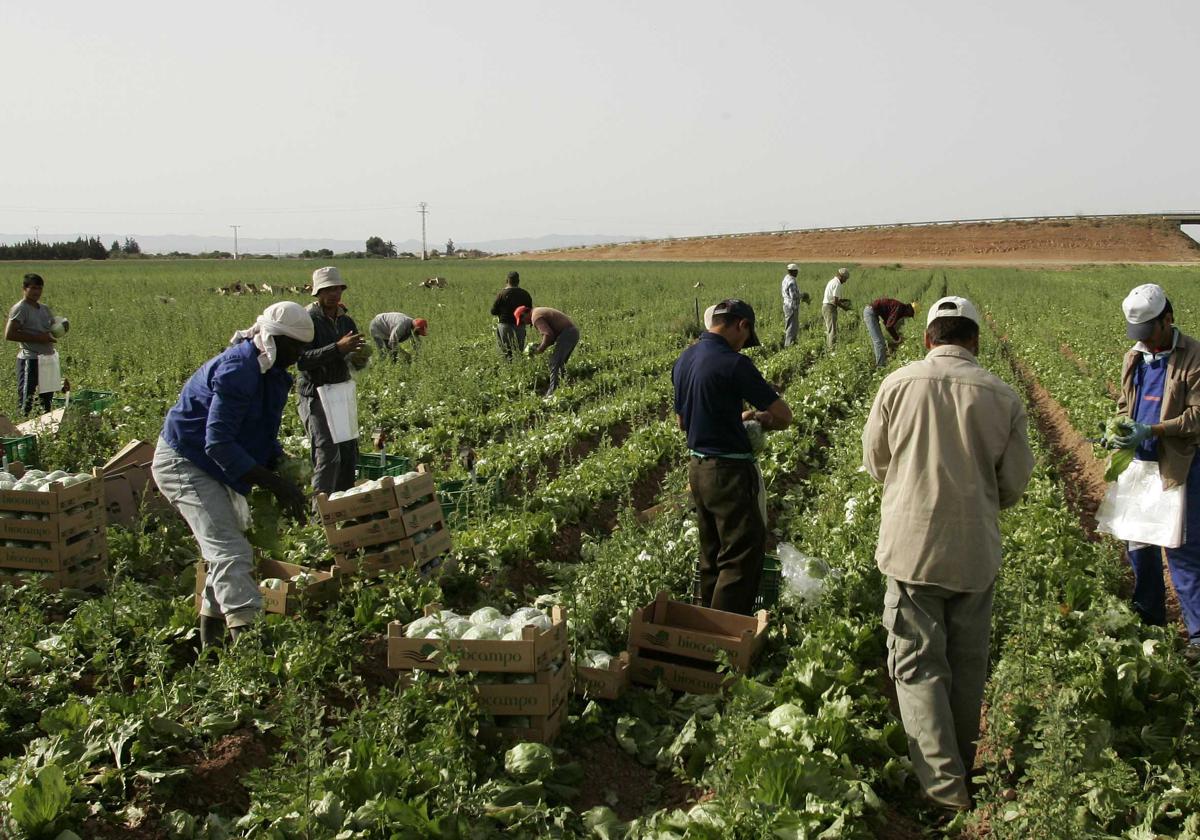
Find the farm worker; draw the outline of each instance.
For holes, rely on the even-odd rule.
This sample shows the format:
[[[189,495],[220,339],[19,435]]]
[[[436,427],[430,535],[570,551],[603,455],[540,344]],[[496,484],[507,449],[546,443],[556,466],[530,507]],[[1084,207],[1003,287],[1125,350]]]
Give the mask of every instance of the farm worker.
[[[849,281],[849,271],[845,268],[839,268],[834,278],[829,281],[825,287],[822,304],[822,312],[825,328],[827,349],[832,351],[836,340],[837,328],[837,308],[848,310],[850,303],[848,299],[841,297],[842,286]]]
[[[314,325],[314,336],[310,345],[301,355],[298,364],[299,415],[311,442],[311,454],[314,466],[313,487],[318,492],[328,493],[349,489],[355,482],[358,453],[357,438],[336,443],[318,389],[322,386],[348,382],[351,378],[353,360],[349,357],[364,347],[365,341],[341,301],[346,285],[337,268],[330,266],[314,270],[312,277],[312,294],[318,299],[306,309]]]
[[[1158,461],[1164,491],[1181,486],[1186,486],[1184,541],[1178,548],[1166,548],[1167,561],[1189,637],[1187,652],[1190,659],[1200,660],[1200,458],[1194,457],[1200,437],[1200,345],[1174,326],[1172,305],[1161,287],[1147,283],[1132,290],[1123,302],[1127,336],[1138,341],[1124,356],[1118,413],[1134,420],[1132,431],[1127,436],[1115,439],[1113,444],[1123,448],[1135,447],[1135,459]],[[1133,606],[1147,624],[1166,625],[1165,593],[1161,547],[1129,543],[1128,551],[1134,574]]]
[[[234,638],[261,613],[261,599],[255,578],[252,549],[235,506],[246,504],[236,496],[248,494],[253,484],[272,491],[283,510],[298,518],[304,514],[303,490],[273,471],[284,453],[277,436],[293,379],[286,369],[295,363],[313,335],[313,322],[302,306],[291,301],[269,305],[250,328],[233,334],[230,347],[201,366],[185,384],[177,402],[167,414],[151,467],[157,487],[188,523],[208,568],[201,601],[200,640],[205,647],[221,640],[228,625]]]
[[[886,361],[888,350],[894,351],[899,345],[902,339],[898,330],[900,322],[915,315],[915,303],[911,304],[885,297],[877,299],[863,309],[862,316],[871,338],[876,368],[882,368]],[[885,344],[883,329],[887,331],[890,338]]]
[[[490,313],[497,318],[496,332],[497,342],[501,353],[510,361],[514,351],[519,351],[525,344],[525,325],[516,320],[515,313],[518,307],[533,308],[533,302],[530,293],[519,286],[520,278],[518,271],[511,271],[507,274],[505,287],[497,294]]]
[[[702,605],[724,611],[750,615],[759,587],[767,539],[766,495],[744,422],[755,419],[767,430],[785,429],[792,421],[792,411],[741,350],[761,345],[755,330],[755,313],[749,304],[733,298],[716,305],[711,328],[681,354],[673,366],[674,407],[680,428],[685,431],[690,452],[689,483],[698,514]],[[747,402],[755,409],[742,410]]]
[[[426,320],[421,318],[414,319],[402,312],[387,312],[376,315],[370,322],[369,332],[377,348],[382,353],[387,351],[394,362],[401,354],[407,362],[409,354],[400,345],[411,338],[414,352],[419,350],[420,338],[427,335],[428,324]]]
[[[22,413],[27,415],[32,411],[35,395],[39,400],[44,413],[51,409],[52,392],[38,393],[38,368],[40,356],[54,355],[56,338],[50,332],[54,315],[49,307],[39,302],[44,290],[44,279],[36,273],[26,273],[23,280],[23,297],[10,310],[5,336],[6,340],[20,343],[17,359],[17,384],[18,400]]]
[[[540,345],[530,347],[529,352],[534,355],[544,352],[553,346],[555,351],[549,362],[550,374],[549,386],[544,397],[552,396],[558,385],[567,363],[579,340],[579,330],[567,316],[558,310],[547,307],[530,308],[522,306],[516,309],[514,314],[517,324],[532,324],[541,335]]]
[[[975,305],[961,297],[943,297],[929,309],[925,337],[926,357],[888,374],[876,395],[862,436],[864,469],[884,486],[875,561],[887,579],[882,620],[888,632],[887,668],[894,682],[913,767],[926,795],[941,806],[957,810],[971,807],[966,778],[973,765],[988,661],[994,584],[1001,561],[999,510],[1016,504],[1024,491],[1035,463],[1027,439],[1026,412],[1015,390],[977,364],[980,319]]]
[[[788,265],[781,284],[785,330],[783,346],[788,347],[796,342],[798,331],[798,311],[799,305],[806,296],[800,292],[797,284],[798,266],[793,263]]]

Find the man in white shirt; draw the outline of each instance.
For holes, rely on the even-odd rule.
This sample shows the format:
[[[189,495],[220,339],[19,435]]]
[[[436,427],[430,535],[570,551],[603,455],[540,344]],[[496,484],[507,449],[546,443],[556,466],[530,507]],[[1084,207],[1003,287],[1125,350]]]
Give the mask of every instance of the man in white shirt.
[[[801,295],[797,284],[798,266],[794,263],[788,265],[781,286],[785,332],[783,346],[788,347],[795,343],[798,331],[798,307],[801,300]]]
[[[849,272],[845,267],[839,268],[835,276],[826,284],[822,304],[822,312],[825,328],[827,349],[832,351],[836,340],[837,328],[837,308],[848,310],[850,306],[849,300],[841,296],[842,286],[849,281]]]

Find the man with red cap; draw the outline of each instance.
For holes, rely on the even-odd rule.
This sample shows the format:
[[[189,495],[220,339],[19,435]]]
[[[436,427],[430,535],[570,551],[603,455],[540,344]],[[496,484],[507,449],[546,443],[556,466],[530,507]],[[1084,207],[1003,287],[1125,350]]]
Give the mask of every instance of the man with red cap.
[[[369,324],[369,333],[380,353],[386,352],[394,362],[401,355],[407,362],[410,356],[400,345],[411,338],[414,352],[419,352],[420,338],[427,335],[428,324],[424,318],[413,318],[403,312],[385,312],[375,316]]]
[[[579,331],[570,318],[559,310],[547,307],[532,307],[520,306],[513,312],[517,326],[532,324],[541,334],[541,342],[537,347],[530,346],[526,351],[531,354],[543,353],[553,345],[555,349],[550,361],[550,379],[546,397],[553,396],[566,365],[579,340]]]

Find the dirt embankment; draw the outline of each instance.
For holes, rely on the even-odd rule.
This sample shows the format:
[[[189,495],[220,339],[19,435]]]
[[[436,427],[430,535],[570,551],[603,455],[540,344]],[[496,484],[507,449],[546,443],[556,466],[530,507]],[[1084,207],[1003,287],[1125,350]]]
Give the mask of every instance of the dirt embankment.
[[[1181,231],[1175,223],[1156,217],[1126,217],[905,226],[886,226],[848,230],[807,231],[660,240],[521,254],[521,259],[712,261],[760,260],[876,263],[913,262],[929,264],[1063,265],[1077,263],[1135,262],[1200,263],[1200,245]]]

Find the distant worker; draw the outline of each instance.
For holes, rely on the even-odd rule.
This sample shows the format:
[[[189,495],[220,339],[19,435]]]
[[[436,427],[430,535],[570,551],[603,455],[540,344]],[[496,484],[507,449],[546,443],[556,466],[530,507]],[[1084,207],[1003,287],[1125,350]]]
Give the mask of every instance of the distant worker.
[[[313,486],[317,492],[329,493],[349,489],[355,483],[358,452],[357,438],[339,442],[335,440],[319,391],[322,386],[350,382],[351,366],[360,367],[366,362],[360,354],[366,341],[341,301],[346,285],[337,267],[328,266],[314,270],[312,278],[312,295],[318,299],[306,309],[314,325],[314,337],[299,359],[298,392],[300,417],[311,443],[311,455],[314,467]],[[327,410],[339,410],[335,405]]]
[[[887,669],[894,683],[913,768],[926,796],[944,808],[957,811],[971,808],[968,780],[973,766],[989,658],[993,596],[1002,554],[998,512],[1019,502],[1035,465],[1027,438],[1027,417],[1021,398],[1010,386],[978,364],[980,316],[970,300],[945,296],[929,309],[925,337],[926,357],[888,374],[878,390],[862,434],[864,468],[883,485],[876,563],[886,578],[882,622],[887,631]]]
[[[428,327],[427,320],[420,318],[413,318],[401,312],[384,312],[376,315],[369,324],[369,333],[380,353],[387,353],[394,362],[401,355],[407,362],[410,355],[399,345],[411,339],[414,353],[419,351],[421,337],[426,336]]]
[[[54,317],[52,310],[39,302],[44,290],[44,279],[36,273],[26,273],[23,279],[23,298],[11,307],[6,328],[5,340],[21,343],[17,358],[17,383],[18,403],[23,414],[27,415],[31,413],[36,395],[44,412],[50,411],[54,389],[39,394],[39,358],[54,356],[56,339],[51,333]]]
[[[788,347],[795,343],[798,333],[798,310],[800,302],[808,302],[808,293],[800,291],[797,284],[798,266],[794,263],[788,265],[781,285],[785,331],[783,346]]]
[[[1162,287],[1147,283],[1132,290],[1123,302],[1127,337],[1138,342],[1124,355],[1118,413],[1134,421],[1130,433],[1111,442],[1118,447],[1135,449],[1135,459],[1158,462],[1163,491],[1185,486],[1183,541],[1177,548],[1165,548],[1168,567],[1186,627],[1189,643],[1184,654],[1192,661],[1200,661],[1200,459],[1195,456],[1200,429],[1200,345],[1174,325],[1173,308]],[[1133,606],[1147,624],[1163,626],[1167,620],[1165,587],[1160,546],[1127,544],[1134,575]]]
[[[525,343],[525,326],[517,321],[514,314],[518,307],[533,308],[532,296],[519,286],[520,278],[518,271],[511,271],[507,274],[505,288],[498,293],[491,309],[491,314],[497,318],[496,333],[499,350],[507,359],[511,360],[513,352],[519,352]]]
[[[556,309],[545,307],[530,308],[522,306],[517,308],[514,314],[517,325],[532,324],[541,335],[541,341],[539,345],[528,348],[529,353],[534,355],[544,352],[553,346],[555,351],[549,362],[550,376],[548,389],[544,396],[549,397],[553,395],[565,370],[566,365],[579,340],[579,330],[565,314]]]
[[[313,337],[313,322],[302,306],[291,301],[269,305],[250,329],[234,333],[230,347],[201,366],[185,384],[176,404],[167,413],[152,463],[152,475],[158,488],[189,525],[208,568],[201,595],[200,620],[201,645],[207,647],[221,642],[227,626],[235,638],[260,615],[262,602],[256,578],[253,551],[235,504],[235,494],[247,495],[255,484],[272,492],[285,512],[298,519],[305,515],[303,490],[274,471],[284,455],[277,435],[293,380],[287,371]]]
[[[871,338],[876,368],[883,368],[886,362],[888,351],[894,352],[902,341],[902,337],[899,332],[900,323],[906,318],[912,318],[915,314],[915,303],[911,304],[885,297],[877,299],[863,309],[862,316]],[[887,331],[889,338],[885,345],[883,329]]]
[[[680,428],[685,431],[690,452],[689,483],[698,514],[702,606],[749,616],[760,584],[767,538],[766,495],[745,422],[756,419],[766,431],[784,429],[793,421],[790,408],[741,350],[761,345],[755,331],[755,312],[746,302],[732,298],[715,306],[712,327],[680,355],[673,368],[674,407]]]
[[[837,333],[837,309],[849,310],[850,306],[849,299],[842,297],[841,292],[842,286],[849,281],[849,271],[845,268],[839,268],[834,278],[829,281],[825,287],[822,304],[822,312],[825,328],[827,349],[833,351]]]

